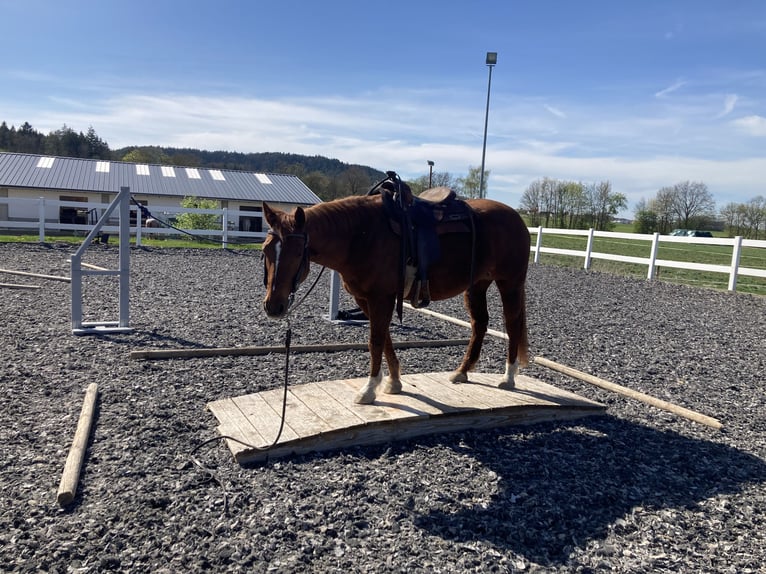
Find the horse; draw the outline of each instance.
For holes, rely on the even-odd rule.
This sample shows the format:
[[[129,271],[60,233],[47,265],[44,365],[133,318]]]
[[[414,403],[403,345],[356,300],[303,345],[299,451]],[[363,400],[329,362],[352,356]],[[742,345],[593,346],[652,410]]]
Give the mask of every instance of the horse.
[[[305,208],[297,207],[291,214],[263,203],[263,214],[270,228],[262,247],[266,293],[263,303],[265,314],[272,319],[285,318],[298,286],[308,277],[311,262],[338,271],[344,287],[353,297],[369,320],[369,339],[370,367],[368,380],[354,398],[356,404],[374,403],[377,388],[382,380],[382,358],[385,354],[389,374],[383,386],[384,393],[395,394],[401,392],[400,364],[394,350],[389,329],[399,292],[401,297],[401,246],[404,239],[393,227],[384,205],[384,193],[376,195],[350,196]],[[517,369],[527,364],[528,358],[525,288],[530,248],[529,232],[520,215],[509,206],[489,199],[466,200],[473,215],[475,235],[472,239],[464,233],[443,233],[438,236],[440,256],[428,269],[428,283],[431,300],[449,299],[463,292],[465,306],[471,318],[472,333],[461,364],[449,377],[453,383],[468,382],[468,373],[478,360],[488,325],[487,292],[493,281],[499,290],[508,339],[505,372],[499,384],[500,388],[513,389]]]

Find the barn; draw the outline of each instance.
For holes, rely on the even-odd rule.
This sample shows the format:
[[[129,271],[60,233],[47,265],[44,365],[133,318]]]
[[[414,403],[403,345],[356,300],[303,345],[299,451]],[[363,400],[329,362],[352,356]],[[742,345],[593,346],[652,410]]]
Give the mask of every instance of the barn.
[[[110,203],[123,186],[129,187],[134,198],[155,213],[172,208],[178,208],[185,197],[194,197],[216,201],[220,209],[227,208],[235,214],[231,219],[232,228],[241,231],[262,232],[261,209],[264,201],[282,208],[313,205],[322,201],[296,176],[291,175],[98,160],[17,153],[0,152],[0,201],[0,219],[0,229],[11,227],[2,222],[36,221],[40,218],[38,204],[26,201],[13,202],[13,199],[45,198],[44,215],[46,222],[65,224],[89,224],[86,204],[90,202]]]

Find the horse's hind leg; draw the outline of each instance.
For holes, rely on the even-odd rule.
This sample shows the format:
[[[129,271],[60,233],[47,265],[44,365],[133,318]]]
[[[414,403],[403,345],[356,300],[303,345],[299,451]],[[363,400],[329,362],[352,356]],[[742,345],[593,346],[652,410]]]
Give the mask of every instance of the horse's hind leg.
[[[471,318],[472,334],[462,362],[458,369],[450,375],[450,380],[455,383],[466,382],[468,378],[467,374],[474,366],[479,358],[485,335],[487,330],[489,319],[487,307],[487,291],[491,283],[483,281],[476,284],[464,294],[464,301]]]
[[[513,389],[515,385],[514,377],[520,365],[525,365],[528,357],[528,340],[526,320],[525,297],[525,287],[523,282],[518,284],[507,281],[497,281],[498,287],[500,291],[506,330],[509,338],[507,352],[505,373],[499,387],[509,389]]]

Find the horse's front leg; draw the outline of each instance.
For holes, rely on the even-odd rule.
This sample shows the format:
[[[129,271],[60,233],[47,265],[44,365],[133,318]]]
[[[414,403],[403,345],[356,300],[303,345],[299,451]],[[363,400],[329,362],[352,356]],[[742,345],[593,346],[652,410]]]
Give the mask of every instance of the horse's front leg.
[[[390,374],[384,386],[384,392],[391,393],[397,393],[401,391],[401,383],[399,377],[399,362],[395,354],[390,335],[389,327],[393,310],[394,301],[388,299],[371,304],[367,301],[357,301],[362,309],[369,319],[370,331],[369,347],[370,357],[370,373],[368,381],[360,390],[355,397],[355,402],[359,404],[369,404],[375,401],[376,389],[382,379],[381,367],[384,351]]]

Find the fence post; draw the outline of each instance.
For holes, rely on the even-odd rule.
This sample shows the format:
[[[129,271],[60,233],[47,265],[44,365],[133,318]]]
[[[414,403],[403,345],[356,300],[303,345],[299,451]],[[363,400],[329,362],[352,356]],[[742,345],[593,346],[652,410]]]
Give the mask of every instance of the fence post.
[[[591,262],[591,256],[593,244],[594,228],[589,228],[589,231],[587,239],[586,251],[584,265],[584,270],[589,270]]]
[[[140,210],[137,206],[131,205],[130,208],[131,211],[135,209],[136,213],[136,247],[141,247],[142,231],[142,214]]]
[[[659,241],[660,235],[658,231],[653,234],[653,238],[651,246],[651,251],[649,261],[649,265],[647,277],[648,280],[653,280],[655,277],[655,264],[657,257]]]
[[[223,210],[222,219],[222,223],[223,227],[222,234],[222,248],[226,249],[228,245],[228,208],[225,207],[221,209]]]
[[[339,310],[340,277],[337,271],[332,270],[330,277],[330,290],[329,313],[329,320],[333,321],[337,319]]]
[[[542,241],[542,233],[543,227],[538,225],[537,231],[536,244],[534,260],[535,264],[539,263],[540,253]]]
[[[45,198],[40,196],[38,207],[39,231],[39,242],[44,244],[45,240]]]
[[[731,264],[731,268],[728,286],[728,291],[736,291],[738,268],[740,263],[742,236],[736,236],[734,239],[734,243]]]

